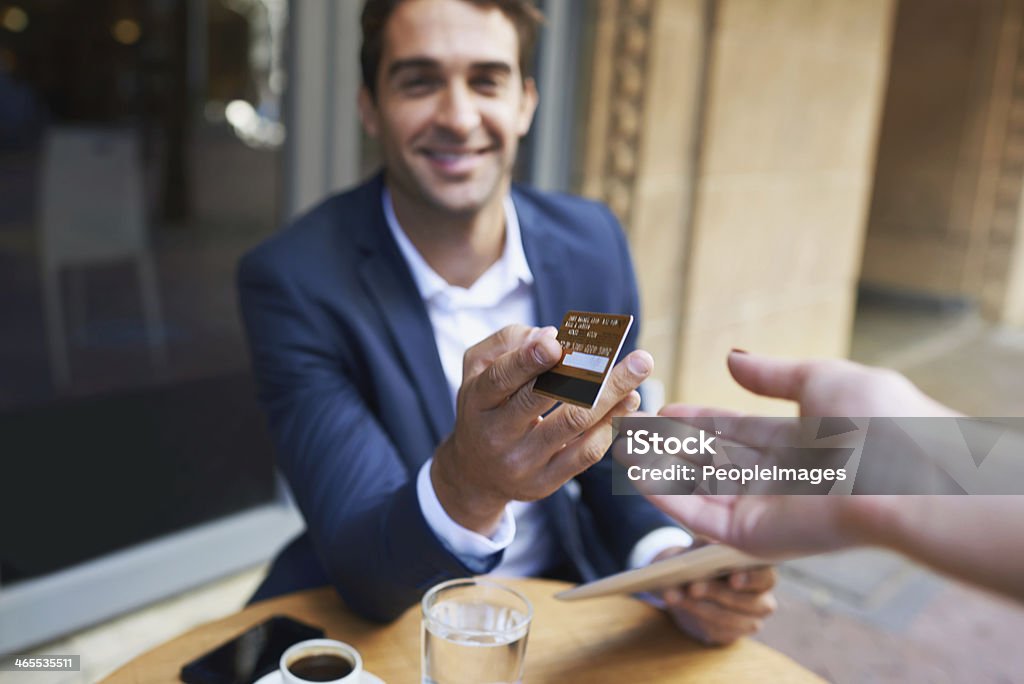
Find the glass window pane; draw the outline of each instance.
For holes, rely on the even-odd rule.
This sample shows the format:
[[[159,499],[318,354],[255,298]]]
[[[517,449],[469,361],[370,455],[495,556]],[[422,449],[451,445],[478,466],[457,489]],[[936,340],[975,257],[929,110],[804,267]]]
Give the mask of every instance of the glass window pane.
[[[286,0],[35,0],[0,5],[0,442],[3,450],[0,495],[0,580],[5,585],[274,499],[272,451],[256,401],[236,304],[234,273],[239,256],[277,227],[283,126],[280,103],[285,80],[283,39],[288,17]]]

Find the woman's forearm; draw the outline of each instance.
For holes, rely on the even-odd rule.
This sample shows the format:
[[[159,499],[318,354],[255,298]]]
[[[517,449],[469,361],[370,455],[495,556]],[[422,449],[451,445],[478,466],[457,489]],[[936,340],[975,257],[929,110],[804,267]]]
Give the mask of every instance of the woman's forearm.
[[[848,519],[859,542],[883,546],[902,553],[943,573],[1024,601],[1024,536],[1021,531],[1024,518],[1024,496],[997,495],[977,496],[858,496],[850,497]]]

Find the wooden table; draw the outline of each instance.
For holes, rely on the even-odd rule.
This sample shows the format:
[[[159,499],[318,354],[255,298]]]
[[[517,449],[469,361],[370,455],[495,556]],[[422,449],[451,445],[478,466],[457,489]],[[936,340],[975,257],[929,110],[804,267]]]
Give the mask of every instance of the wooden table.
[[[553,593],[569,586],[565,583],[538,579],[500,579],[502,583],[520,590],[532,602],[535,612],[527,645],[525,681],[530,684],[583,682],[587,684],[638,682],[822,682],[818,677],[781,654],[753,640],[744,639],[726,648],[706,648],[683,636],[662,612],[632,598],[616,596],[569,603],[553,599]],[[419,683],[420,679],[420,608],[417,604],[392,624],[383,626],[360,619],[349,611],[332,588],[301,592],[257,603],[229,617],[200,626],[136,658],[112,674],[106,682],[176,682],[182,665],[272,615],[283,614],[323,628],[328,637],[350,643],[360,650],[367,670],[383,678],[389,684]]]

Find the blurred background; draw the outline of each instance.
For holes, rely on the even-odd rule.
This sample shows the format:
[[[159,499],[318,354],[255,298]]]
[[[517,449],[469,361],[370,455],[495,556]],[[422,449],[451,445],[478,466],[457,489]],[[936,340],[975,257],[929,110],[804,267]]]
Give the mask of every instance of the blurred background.
[[[91,681],[190,626],[238,610],[260,579],[264,562],[302,526],[273,470],[272,451],[254,395],[232,282],[237,258],[291,217],[376,169],[376,152],[359,131],[356,106],[360,2],[353,0],[0,0],[0,653],[81,653],[84,671],[61,681]],[[643,343],[658,359],[656,387],[665,398],[779,414],[792,408],[742,394],[725,373],[724,354],[733,347],[792,356],[837,356],[897,368],[943,402],[973,415],[1024,415],[1024,0],[545,0],[547,22],[536,57],[542,107],[520,153],[517,177],[542,188],[580,193],[607,201],[626,227],[642,287]],[[948,582],[886,553],[857,551],[786,564],[779,593],[783,607],[759,638],[832,681],[1012,681],[1024,671],[1024,657],[1012,638],[1024,628],[1022,609]]]

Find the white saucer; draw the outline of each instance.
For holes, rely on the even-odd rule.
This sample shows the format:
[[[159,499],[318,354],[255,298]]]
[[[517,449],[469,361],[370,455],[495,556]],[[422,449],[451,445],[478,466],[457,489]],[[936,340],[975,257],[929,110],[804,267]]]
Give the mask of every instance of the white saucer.
[[[279,670],[276,670],[259,679],[255,684],[283,684],[283,679]],[[364,670],[359,679],[359,684],[385,684],[384,680],[375,675]]]

